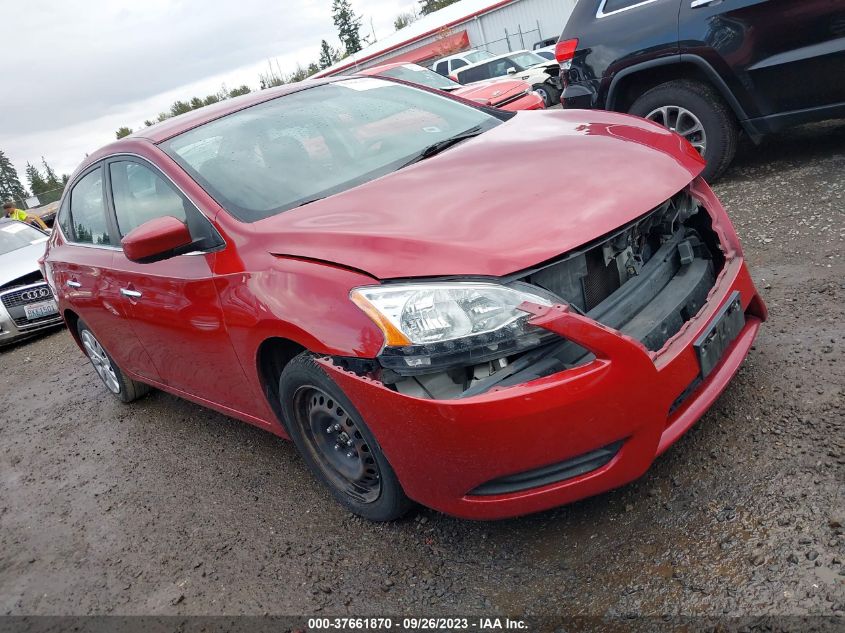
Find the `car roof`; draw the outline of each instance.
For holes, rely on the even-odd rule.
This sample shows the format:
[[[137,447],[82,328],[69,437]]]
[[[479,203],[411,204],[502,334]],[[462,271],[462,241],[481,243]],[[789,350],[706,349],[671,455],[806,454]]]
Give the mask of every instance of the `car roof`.
[[[521,50],[512,51],[491,57],[484,60],[467,65],[453,71],[453,73],[459,73],[469,69],[507,57],[516,54],[528,52],[529,53],[533,53],[535,52],[525,49],[519,49]]]

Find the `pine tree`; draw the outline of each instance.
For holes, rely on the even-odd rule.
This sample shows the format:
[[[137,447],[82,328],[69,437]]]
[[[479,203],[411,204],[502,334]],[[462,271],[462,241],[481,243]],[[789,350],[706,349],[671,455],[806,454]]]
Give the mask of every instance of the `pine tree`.
[[[27,163],[25,171],[27,179],[29,184],[30,190],[34,196],[38,196],[50,190],[43,176],[35,166],[29,163]]]
[[[332,13],[334,24],[338,30],[339,39],[343,43],[347,55],[354,54],[362,49],[361,42],[360,29],[362,20],[354,13],[349,0],[333,0],[332,7]]]
[[[243,95],[251,93],[251,89],[245,84],[237,88],[232,89],[228,93],[230,97],[234,97]]]
[[[195,97],[191,99],[190,104],[192,109],[200,109],[198,108],[204,107],[205,104],[202,99],[198,97]]]
[[[17,172],[14,166],[0,149],[0,201],[4,202],[8,200],[12,200],[20,204],[28,197],[27,193],[21,183]]]
[[[418,0],[421,6],[420,11],[420,15],[427,15],[452,4],[458,0]]]
[[[320,69],[324,69],[333,65],[337,60],[338,56],[337,52],[329,45],[324,38],[321,42],[319,60],[318,64]]]
[[[414,22],[419,17],[413,12],[406,12],[398,15],[394,20],[394,27],[397,31],[402,29]]]
[[[190,111],[192,109],[189,103],[179,100],[177,100],[171,105],[170,112],[172,116],[176,116]]]
[[[45,172],[45,183],[49,190],[62,190],[63,186],[60,180],[53,169],[46,161],[42,155],[42,162]]]
[[[133,131],[130,127],[122,126],[115,132],[117,140],[123,138],[131,134]]]

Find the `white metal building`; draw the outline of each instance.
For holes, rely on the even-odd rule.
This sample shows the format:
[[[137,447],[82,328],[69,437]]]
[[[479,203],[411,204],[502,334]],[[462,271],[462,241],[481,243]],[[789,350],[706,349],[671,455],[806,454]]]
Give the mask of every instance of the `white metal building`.
[[[526,48],[531,49],[535,42],[559,36],[575,5],[578,0],[461,0],[438,11],[422,17],[415,22],[317,74],[316,77],[353,73],[358,70],[389,62],[410,62],[428,65],[439,57],[471,48],[481,48],[495,54]]]

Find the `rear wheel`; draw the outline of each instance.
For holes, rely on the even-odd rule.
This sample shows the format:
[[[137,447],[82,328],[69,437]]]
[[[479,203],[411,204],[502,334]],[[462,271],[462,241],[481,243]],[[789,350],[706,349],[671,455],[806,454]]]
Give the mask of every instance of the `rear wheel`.
[[[116,397],[124,403],[129,403],[147,394],[150,390],[149,386],[126,377],[112,358],[106,351],[92,332],[84,322],[79,321],[77,325],[78,334],[84,350],[96,372],[108,390]]]
[[[282,408],[288,432],[310,470],[330,491],[339,502],[354,513],[373,521],[388,521],[401,517],[412,506],[376,440],[352,404],[341,390],[317,364],[309,353],[305,352],[293,359],[282,372],[279,390]]]
[[[739,132],[737,122],[732,112],[716,91],[708,85],[692,80],[677,80],[662,84],[646,92],[636,100],[628,112],[654,121],[676,132],[688,140],[708,163],[701,175],[708,181],[714,180],[726,170],[735,155]]]

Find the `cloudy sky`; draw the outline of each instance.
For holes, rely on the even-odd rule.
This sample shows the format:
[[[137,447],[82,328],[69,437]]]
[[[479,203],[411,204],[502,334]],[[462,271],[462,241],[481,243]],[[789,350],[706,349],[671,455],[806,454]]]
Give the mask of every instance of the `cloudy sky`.
[[[0,1],[0,19],[4,40],[0,55],[0,75],[5,93],[0,108],[0,147],[14,163],[23,181],[26,161],[39,164],[42,154],[58,173],[71,173],[87,153],[115,139],[115,130],[124,124],[136,130],[145,119],[152,119],[176,100],[215,93],[224,82],[230,88],[246,83],[257,90],[260,71],[267,71],[269,58],[286,73],[317,59],[320,40],[325,38],[332,46],[340,47],[330,13],[331,0],[35,0],[24,2]],[[394,16],[416,7],[416,0],[351,0],[354,11],[364,16],[363,34],[369,32],[371,19],[378,38],[391,34]]]

